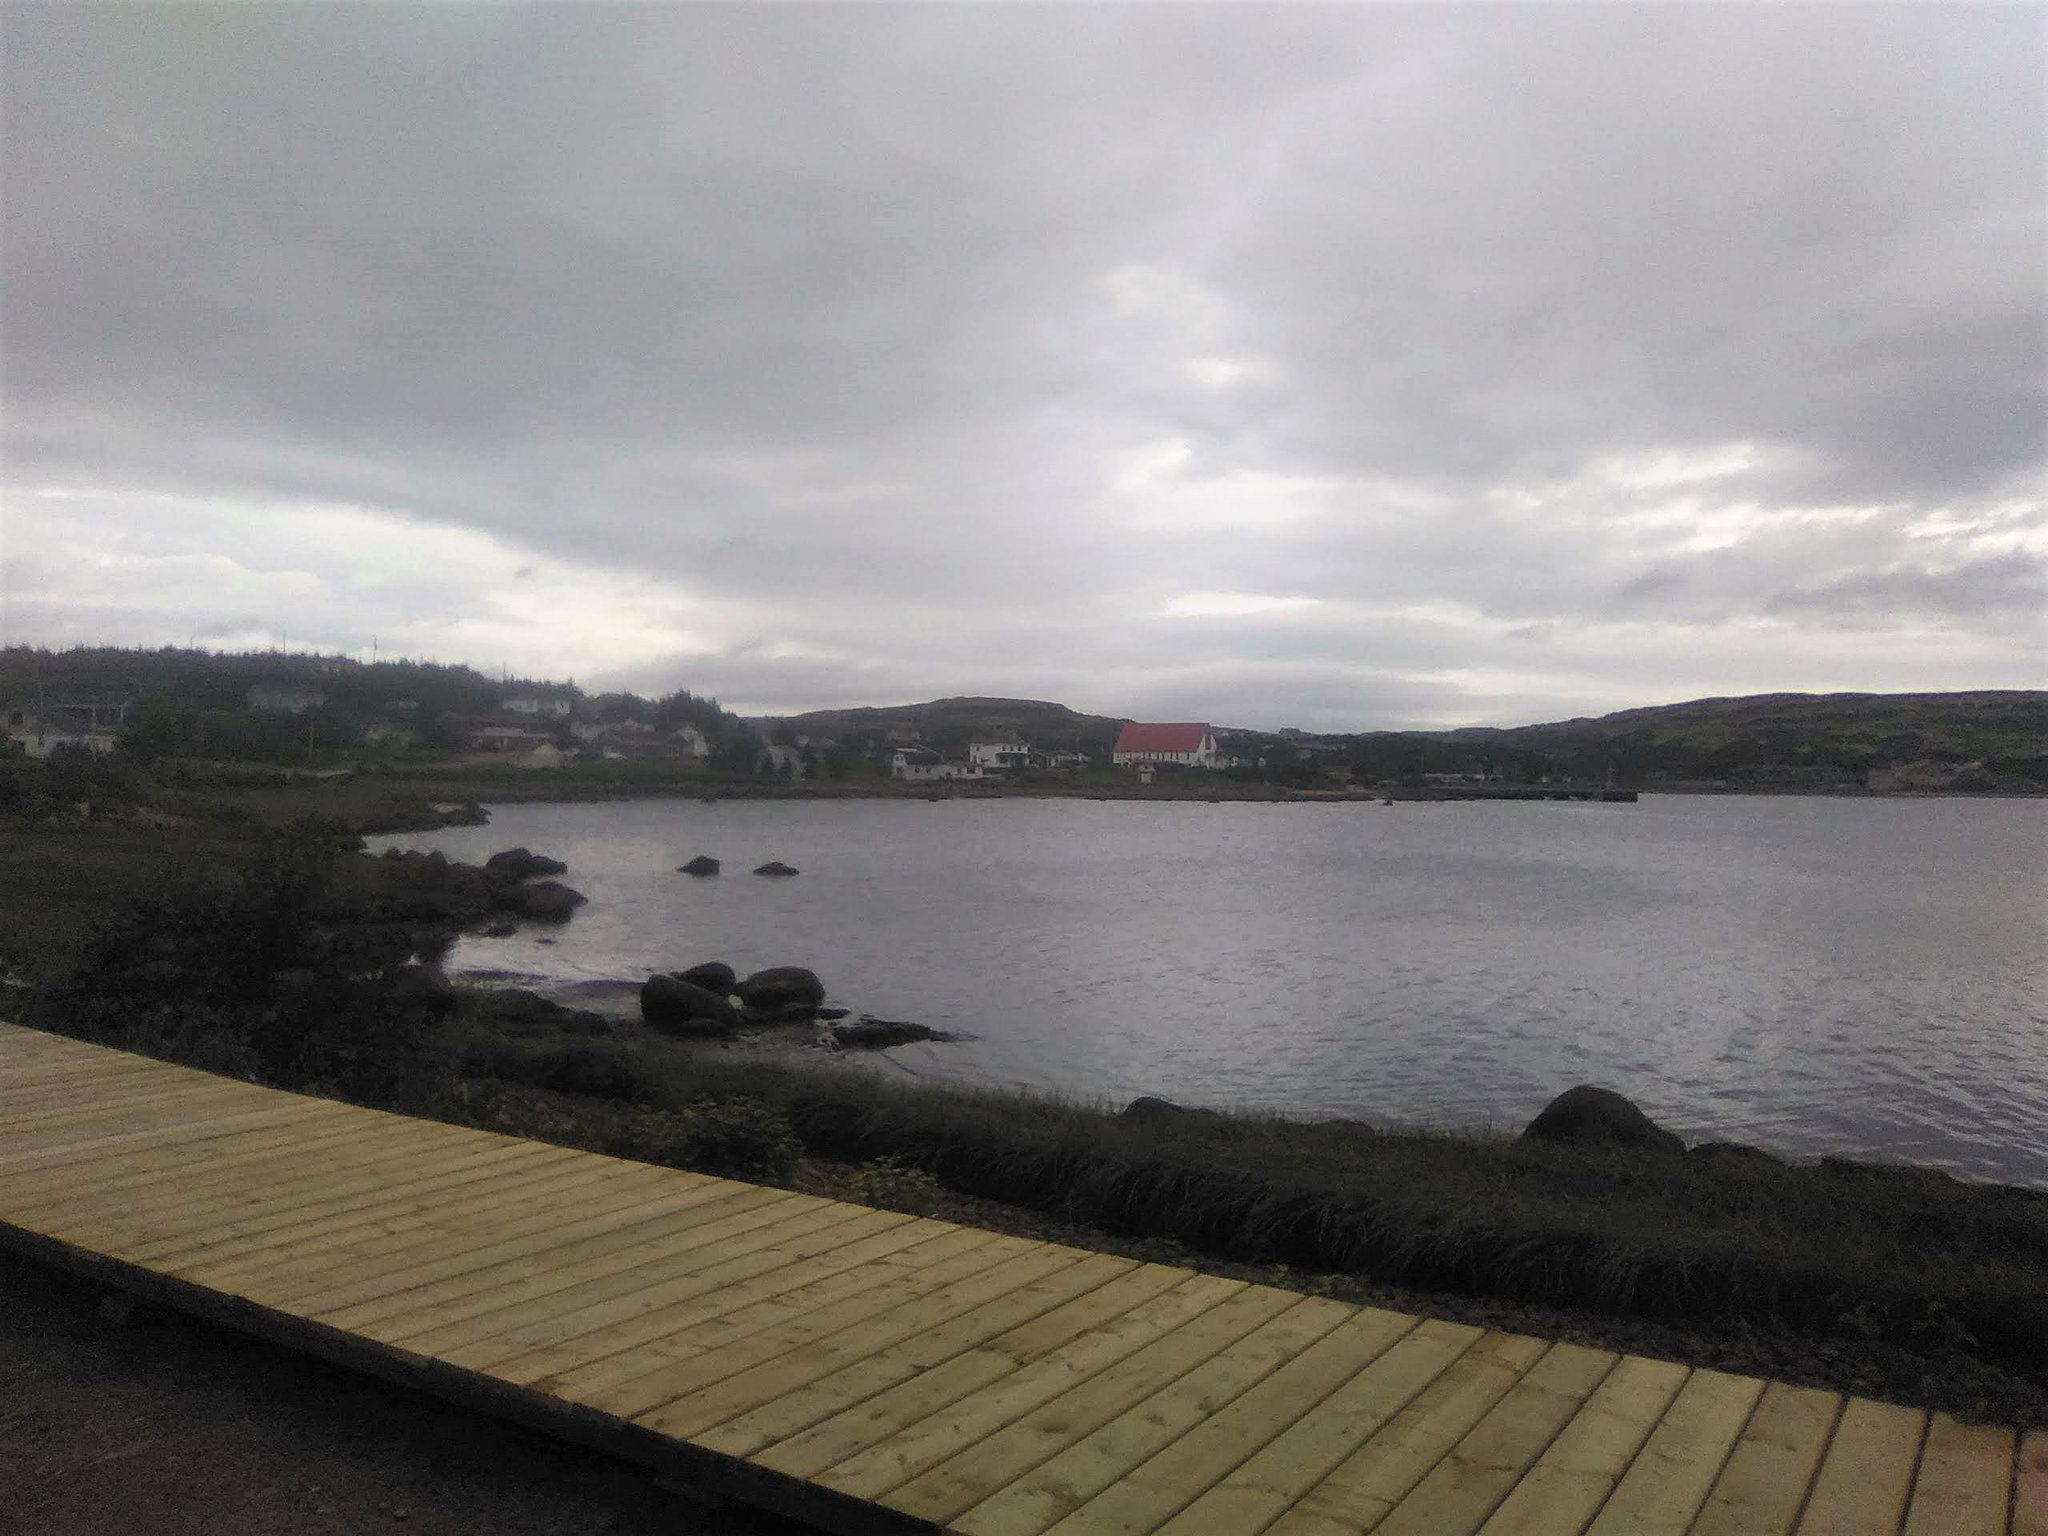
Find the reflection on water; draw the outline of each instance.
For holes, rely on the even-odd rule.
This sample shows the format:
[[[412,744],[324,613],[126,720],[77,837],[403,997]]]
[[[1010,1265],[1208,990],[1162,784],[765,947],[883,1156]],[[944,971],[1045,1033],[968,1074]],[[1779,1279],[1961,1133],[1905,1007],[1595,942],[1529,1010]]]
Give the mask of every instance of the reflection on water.
[[[960,1045],[900,1047],[891,1060],[921,1075],[1046,1088],[1105,1102],[1150,1092],[1187,1102],[1459,1127],[1517,1128],[1561,1088],[1583,1080],[1615,1086],[1688,1136],[1748,1139],[1786,1152],[1878,1155],[2048,1185],[2048,1009],[2043,1000],[2048,807],[2037,801],[1649,797],[1638,804],[1133,804],[1063,800],[636,803],[500,807],[491,825],[395,839],[470,859],[519,843],[564,859],[591,902],[555,939],[464,940],[450,962],[593,982],[722,957],[741,970],[790,962],[819,970],[837,1002],[976,1036]],[[796,880],[682,877],[675,866],[701,851],[739,872],[776,857],[803,871]]]

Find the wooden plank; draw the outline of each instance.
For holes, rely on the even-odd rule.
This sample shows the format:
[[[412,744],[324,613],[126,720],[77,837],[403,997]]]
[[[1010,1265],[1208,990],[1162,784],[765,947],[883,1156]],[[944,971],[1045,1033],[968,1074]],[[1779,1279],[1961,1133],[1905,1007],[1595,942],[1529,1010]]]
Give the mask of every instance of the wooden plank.
[[[808,1476],[874,1446],[931,1415],[994,1384],[1162,1295],[1187,1278],[1187,1272],[1159,1264],[1137,1264],[1081,1295],[997,1337],[919,1371],[905,1381],[881,1389],[813,1425],[752,1453],[755,1463],[793,1476]]]
[[[730,1257],[707,1268],[681,1273],[645,1270],[623,1274],[614,1285],[586,1285],[559,1310],[489,1338],[445,1349],[444,1358],[509,1382],[550,1390],[554,1381],[573,1372],[620,1371],[615,1361],[649,1340],[677,1334],[698,1323],[739,1310],[767,1298],[800,1290],[815,1296],[821,1283],[887,1256],[939,1239],[953,1239],[957,1229],[897,1213],[858,1209],[834,1225]]]
[[[999,1245],[990,1234],[933,1222],[940,1231],[823,1282],[777,1293],[736,1308],[718,1307],[683,1326],[665,1328],[632,1350],[599,1358],[583,1355],[581,1340],[571,1342],[570,1351],[588,1361],[546,1377],[542,1388],[555,1396],[587,1404],[622,1419],[656,1407],[718,1375],[743,1368],[790,1347],[802,1338],[813,1337],[870,1316],[884,1306],[904,1304],[923,1292],[979,1272],[1016,1254],[1016,1239]]]
[[[424,1195],[408,1209],[425,1220],[396,1222],[392,1213],[365,1214],[352,1223],[346,1248],[348,1264],[366,1276],[396,1273],[476,1246],[491,1234],[524,1227],[551,1210],[550,1202],[563,1194],[583,1194],[596,1203],[610,1184],[608,1171],[592,1167],[571,1154],[517,1179],[505,1175],[477,1187],[458,1205]],[[253,1277],[267,1277],[272,1305],[289,1305],[331,1289],[334,1280],[324,1258],[304,1244],[280,1242],[234,1256],[202,1250],[185,1260],[163,1266],[167,1271],[220,1288],[231,1288]],[[644,1198],[645,1189],[630,1185],[625,1195],[615,1194],[592,1208],[605,1209],[622,1199]]]
[[[1120,1314],[977,1390],[972,1397],[943,1405],[892,1434],[811,1475],[819,1484],[854,1497],[874,1499],[949,1461],[1048,1404],[1068,1397],[1073,1391],[1250,1289],[1242,1282],[1185,1273],[1169,1290]],[[1231,1326],[1247,1332],[1251,1324],[1238,1322]]]
[[[1351,1536],[1372,1528],[1435,1468],[1445,1455],[1541,1360],[1550,1346],[1534,1338],[1489,1332],[1473,1344],[1422,1392],[1267,1529],[1274,1536]]]
[[[1161,1528],[1160,1536],[1206,1536],[1213,1531],[1259,1531],[1287,1510],[1399,1412],[1483,1335],[1480,1328],[1436,1320],[1424,1321],[1298,1421],[1216,1483]]]
[[[474,1199],[480,1208],[473,1222],[452,1214],[444,1204],[409,1216],[384,1218],[390,1237],[350,1243],[349,1255],[374,1254],[379,1282],[410,1267],[436,1266],[436,1274],[333,1308],[307,1301],[329,1325],[359,1329],[399,1314],[436,1314],[410,1326],[429,1326],[467,1314],[473,1298],[551,1271],[556,1265],[596,1260],[687,1231],[700,1222],[716,1221],[733,1210],[775,1206],[794,1198],[790,1192],[705,1179],[684,1183],[613,1178],[593,1184],[561,1183],[530,1200],[520,1200],[518,1186],[501,1180],[483,1187]],[[486,1243],[498,1244],[496,1259],[467,1269],[445,1269],[448,1255]],[[572,1216],[594,1220],[601,1215],[611,1219],[570,1239],[554,1235]]]
[[[1766,1389],[1691,1529],[1690,1536],[1787,1536],[1799,1516],[1842,1405],[1840,1394],[1773,1382]]]
[[[1691,1372],[1685,1366],[1637,1357],[1625,1357],[1481,1526],[1481,1536],[1579,1536],[1597,1513]]]
[[[608,1284],[620,1278],[697,1272],[735,1254],[765,1247],[846,1220],[846,1209],[837,1203],[778,1189],[738,1186],[732,1192],[711,1191],[717,1198],[685,1208],[644,1236],[615,1245],[581,1246],[559,1261],[521,1266],[487,1290],[449,1300],[435,1299],[359,1326],[361,1331],[416,1352],[436,1355],[499,1337],[522,1326],[556,1315],[584,1283]]]
[[[1375,1527],[1386,1536],[1470,1536],[1479,1529],[1530,1467],[1620,1363],[1614,1353],[1561,1342],[1553,1346],[1408,1494]]]
[[[1845,1406],[1826,1449],[1798,1529],[1798,1536],[1896,1536],[1902,1524],[1928,1416],[1922,1411],[1852,1397]]]
[[[1377,1309],[1345,1307],[1336,1327],[1293,1350],[1277,1369],[1225,1404],[1218,1404],[1214,1389],[1193,1400],[1191,1419],[1148,1458],[1100,1484],[1100,1489],[1049,1527],[1065,1536],[1094,1532],[1150,1532],[1163,1525],[1305,1417],[1318,1411],[1324,1400],[1359,1374],[1416,1326],[1416,1318]],[[1034,1474],[1039,1479],[1085,1449],[1086,1441]],[[971,1530],[980,1510],[963,1515],[961,1524]]]
[[[1287,1311],[1300,1298],[1253,1285],[1225,1299],[1106,1370],[1018,1418],[1001,1429],[891,1491],[880,1502],[909,1515],[938,1523],[948,1523],[1019,1479]]]
[[[20,1153],[0,1153],[0,1171],[29,1170],[54,1170],[75,1163],[81,1163],[103,1154],[152,1142],[167,1146],[194,1146],[251,1126],[299,1123],[306,1112],[295,1104],[276,1105],[164,1129],[143,1129],[95,1136],[82,1141]]]
[[[472,1270],[481,1270],[507,1255],[503,1245],[514,1238],[534,1247],[559,1225],[547,1200],[566,1194],[581,1195],[589,1204],[575,1209],[609,1215],[619,1207],[647,1199],[644,1187],[607,1188],[605,1177],[568,1162],[535,1178],[535,1199],[521,1200],[517,1181],[491,1181],[479,1186],[458,1208],[429,1195],[416,1203],[417,1220],[391,1213],[358,1226],[347,1245],[328,1249],[301,1244],[278,1245],[218,1259],[202,1251],[166,1269],[180,1277],[307,1316]]]
[[[2008,1427],[1967,1425],[1939,1411],[1931,1416],[1902,1536],[2006,1536],[2013,1489],[2017,1434]]]
[[[678,1371],[663,1370],[654,1380],[621,1390],[636,1396],[658,1384],[663,1395],[656,1405],[622,1416],[674,1438],[692,1439],[707,1428],[801,1389],[852,1362],[887,1349],[913,1335],[933,1331],[965,1313],[980,1309],[1039,1279],[1086,1261],[1083,1252],[1048,1243],[1007,1251],[998,1246],[990,1263],[961,1262],[952,1274],[936,1269],[873,1293],[802,1315],[701,1355]]]
[[[2023,1436],[2018,1453],[2011,1536],[2048,1536],[2048,1430],[2034,1430]]]
[[[153,1072],[138,1071],[110,1079],[103,1075],[81,1074],[74,1081],[14,1083],[0,1100],[0,1124],[4,1122],[10,1141],[41,1135],[55,1127],[102,1122],[159,1106],[172,1106],[205,1098],[215,1100],[245,1098],[262,1091],[224,1078],[198,1082],[168,1081]]]
[[[419,1250],[443,1257],[452,1238],[468,1244],[553,1222],[569,1212],[588,1214],[634,1198],[646,1198],[660,1183],[621,1174],[621,1166],[561,1147],[546,1147],[545,1158],[474,1187],[460,1200],[416,1199],[413,1211],[426,1217],[426,1225],[395,1225],[381,1236],[370,1229],[377,1219],[368,1211],[360,1217],[360,1230],[348,1239],[349,1260],[367,1275],[404,1265]],[[237,1264],[222,1264],[210,1273],[220,1280],[239,1280],[247,1270],[267,1270],[280,1256],[260,1252]],[[354,1189],[337,1170],[334,1193],[351,1195]],[[712,1184],[700,1178],[676,1184],[678,1190]]]
[[[199,1246],[223,1259],[245,1250],[282,1243],[317,1246],[349,1231],[353,1219],[368,1213],[400,1209],[428,1194],[443,1199],[463,1199],[463,1191],[481,1181],[494,1181],[548,1166],[550,1149],[541,1144],[507,1141],[492,1146],[453,1146],[438,1156],[423,1158],[409,1154],[400,1171],[335,1188],[327,1184],[300,1184],[255,1214],[233,1218],[200,1237],[176,1237],[126,1244],[123,1256],[137,1263],[176,1263]]]
[[[180,1129],[261,1110],[286,1119],[294,1109],[301,1118],[322,1108],[319,1101],[275,1098],[242,1092],[237,1084],[210,1091],[157,1091],[132,1104],[109,1106],[104,1112],[51,1114],[33,1125],[9,1129],[7,1151],[0,1155],[0,1174],[37,1167],[55,1167],[85,1159],[101,1146],[122,1146],[146,1140],[153,1133],[173,1138]]]
[[[1757,1379],[1701,1369],[1690,1377],[1588,1531],[1588,1536],[1683,1536],[1700,1510],[1763,1392],[1764,1383]]]
[[[1136,1261],[1097,1253],[1029,1282],[965,1313],[920,1329],[913,1337],[868,1352],[836,1370],[803,1383],[801,1387],[690,1436],[694,1443],[730,1456],[746,1456],[785,1439],[907,1380],[917,1379],[968,1352],[1090,1294],[1137,1266]]]
[[[496,1206],[477,1222],[451,1218],[421,1239],[405,1233],[400,1247],[382,1251],[375,1265],[357,1263],[346,1276],[327,1271],[296,1279],[288,1288],[292,1310],[331,1327],[342,1327],[411,1305],[406,1296],[422,1287],[464,1277],[463,1285],[483,1284],[510,1265],[571,1250],[580,1244],[649,1224],[702,1197],[701,1186],[666,1191],[637,1177],[604,1173],[585,1183],[559,1185],[542,1207]],[[577,1212],[582,1219],[561,1223],[556,1217]],[[285,1288],[266,1284],[264,1300]]]
[[[401,1154],[377,1129],[346,1125],[308,1129],[297,1125],[251,1127],[188,1149],[156,1147],[73,1170],[71,1178],[45,1179],[42,1188],[0,1198],[0,1204],[16,1221],[32,1224],[56,1213],[73,1226],[119,1231],[125,1226],[160,1226],[174,1204],[176,1213],[198,1221],[220,1204],[250,1199],[252,1190],[284,1189],[318,1175],[315,1169],[295,1165],[302,1159],[349,1158],[369,1154],[384,1160]],[[151,1198],[161,1192],[175,1197],[161,1204]]]

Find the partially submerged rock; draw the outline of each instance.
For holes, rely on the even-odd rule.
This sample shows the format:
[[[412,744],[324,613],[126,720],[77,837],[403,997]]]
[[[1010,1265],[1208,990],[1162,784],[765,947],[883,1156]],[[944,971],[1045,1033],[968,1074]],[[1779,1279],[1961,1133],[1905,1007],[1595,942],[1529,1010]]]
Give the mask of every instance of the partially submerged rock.
[[[738,990],[738,978],[733,968],[724,962],[713,961],[699,964],[673,974],[679,979],[725,998],[732,996]]]
[[[705,855],[698,855],[685,864],[678,867],[678,871],[698,878],[715,876],[720,873],[721,865],[718,859]]]
[[[587,904],[587,898],[580,893],[556,881],[547,880],[532,884],[511,885],[495,894],[494,901],[498,907],[533,921],[559,923],[568,921],[577,907]]]
[[[779,861],[770,861],[756,868],[753,873],[760,876],[779,877],[792,877],[800,874],[797,869]]]
[[[827,1033],[833,1045],[840,1048],[882,1049],[906,1043],[925,1041],[949,1042],[957,1037],[921,1024],[883,1019],[863,1014],[857,1021],[833,1025]]]
[[[825,993],[822,983],[813,971],[801,966],[769,967],[752,974],[737,984],[736,991],[743,1005],[751,1011],[774,1012],[796,1005],[814,1009],[823,1002]]]
[[[491,854],[483,866],[484,874],[495,883],[507,884],[566,873],[568,867],[564,862],[534,853],[523,846]]]
[[[1685,1148],[1679,1136],[1658,1126],[1626,1097],[1610,1089],[1581,1084],[1566,1091],[1545,1107],[1522,1133],[1523,1140],[1581,1146],[1611,1146],[1683,1155]]]
[[[738,1013],[726,997],[675,976],[655,974],[643,984],[639,998],[642,1020],[650,1027],[664,1033],[683,1037],[730,1034],[741,1023]]]

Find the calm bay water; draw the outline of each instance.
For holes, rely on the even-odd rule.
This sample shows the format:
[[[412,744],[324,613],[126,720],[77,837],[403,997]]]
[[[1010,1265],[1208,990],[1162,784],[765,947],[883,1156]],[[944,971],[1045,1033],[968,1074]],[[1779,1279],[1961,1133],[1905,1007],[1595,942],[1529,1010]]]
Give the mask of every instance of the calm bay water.
[[[2048,1184],[2048,802],[1651,797],[1638,804],[1140,804],[1068,800],[733,802],[670,801],[498,807],[490,825],[391,839],[471,861],[518,843],[566,860],[590,904],[564,929],[461,942],[450,968],[529,972],[567,989],[723,958],[740,970],[796,963],[818,970],[836,1003],[972,1035],[972,1040],[890,1051],[893,1068],[933,1078],[1021,1085],[1109,1103],[1152,1092],[1183,1102],[1460,1128],[1516,1129],[1566,1085],[1610,1084],[1687,1136],[1745,1139],[1794,1156],[1827,1152],[1920,1161],[1976,1176]],[[695,881],[674,868],[698,852],[723,858],[728,874]],[[772,857],[803,870],[789,881],[745,873]]]

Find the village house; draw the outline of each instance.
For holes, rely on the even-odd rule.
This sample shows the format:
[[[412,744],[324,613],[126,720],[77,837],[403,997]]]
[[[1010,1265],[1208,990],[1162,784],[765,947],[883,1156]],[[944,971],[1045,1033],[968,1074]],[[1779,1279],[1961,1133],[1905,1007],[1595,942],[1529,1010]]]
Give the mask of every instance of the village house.
[[[286,683],[256,683],[247,690],[246,699],[248,709],[255,712],[301,714],[324,707],[327,697],[321,689]]]
[[[928,782],[958,780],[977,780],[985,777],[984,769],[979,765],[943,761],[937,753],[925,749],[905,748],[894,752],[889,772],[891,778],[907,782]]]
[[[550,740],[545,734],[527,727],[498,724],[479,726],[471,733],[470,746],[476,750],[525,753],[530,752]]]
[[[1005,771],[1027,767],[1032,756],[1029,744],[1010,740],[973,741],[968,748],[968,763],[986,770]]]
[[[58,748],[72,744],[101,755],[113,752],[125,706],[96,704],[55,705],[39,711],[25,707],[9,707],[5,714],[7,740],[19,744],[30,758],[42,759]]]
[[[1157,723],[1130,722],[1124,725],[1113,748],[1112,759],[1113,766],[1170,765],[1207,769],[1219,767],[1219,756],[1215,736],[1208,724],[1199,722]]]
[[[508,695],[502,702],[502,708],[510,713],[533,717],[566,718],[573,713],[573,700],[569,697],[531,693]]]

